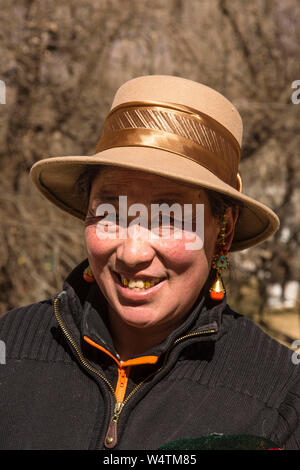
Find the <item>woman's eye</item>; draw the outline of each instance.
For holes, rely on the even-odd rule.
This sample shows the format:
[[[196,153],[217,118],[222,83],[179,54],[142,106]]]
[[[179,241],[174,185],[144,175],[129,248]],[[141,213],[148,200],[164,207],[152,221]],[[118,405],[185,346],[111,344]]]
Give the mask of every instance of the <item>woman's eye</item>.
[[[113,224],[112,223],[116,224],[118,221],[118,214],[110,213],[105,212],[104,214],[102,213],[98,214],[96,209],[90,208],[87,213],[85,221],[85,225],[90,224],[101,222],[105,222],[109,225]]]
[[[90,210],[89,209],[86,215],[85,221],[85,225],[91,224],[97,222],[98,218],[96,217],[94,212]]]

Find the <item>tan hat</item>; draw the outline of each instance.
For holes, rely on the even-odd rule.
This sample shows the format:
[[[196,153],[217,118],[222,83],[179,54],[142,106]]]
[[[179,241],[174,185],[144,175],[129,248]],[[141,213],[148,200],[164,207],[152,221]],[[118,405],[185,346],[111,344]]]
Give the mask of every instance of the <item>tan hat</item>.
[[[101,137],[96,147],[96,154],[89,156],[78,156],[56,157],[44,159],[34,164],[31,170],[31,176],[34,183],[44,196],[62,209],[81,219],[85,219],[85,210],[81,196],[75,190],[75,182],[88,165],[110,165],[145,171],[222,193],[243,202],[230,251],[241,250],[260,243],[272,235],[279,227],[278,217],[267,207],[242,193],[242,186],[239,171],[240,153],[242,138],[242,120],[236,108],[221,94],[205,85],[175,76],[144,76],[126,82],[116,93],[110,112],[106,119]]]

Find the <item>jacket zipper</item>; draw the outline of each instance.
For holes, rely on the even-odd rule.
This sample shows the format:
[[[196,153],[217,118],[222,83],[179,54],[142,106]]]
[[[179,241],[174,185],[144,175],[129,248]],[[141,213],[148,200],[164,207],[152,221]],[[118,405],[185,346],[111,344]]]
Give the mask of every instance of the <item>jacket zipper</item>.
[[[188,338],[202,335],[203,334],[212,334],[216,332],[216,329],[212,328],[203,330],[188,334],[177,339],[172,344],[167,351],[162,365],[158,370],[148,376],[133,389],[122,403],[117,402],[114,388],[104,375],[92,366],[86,360],[82,354],[76,343],[64,325],[59,313],[58,305],[59,297],[54,298],[54,312],[58,323],[65,336],[75,351],[80,361],[84,367],[102,379],[110,389],[115,399],[115,404],[114,411],[107,430],[104,443],[106,448],[114,448],[117,444],[117,426],[120,414],[125,405],[130,399],[144,384],[148,380],[160,372],[165,366],[170,353],[174,346],[180,342]]]
[[[54,301],[54,310],[55,316],[59,325],[65,336],[75,351],[81,363],[89,370],[94,373],[102,379],[108,386],[114,395],[114,389],[113,387],[103,374],[102,374],[96,369],[90,365],[88,361],[86,361],[80,350],[77,345],[68,331],[65,327],[62,321],[59,313],[58,308],[59,297],[56,297]]]

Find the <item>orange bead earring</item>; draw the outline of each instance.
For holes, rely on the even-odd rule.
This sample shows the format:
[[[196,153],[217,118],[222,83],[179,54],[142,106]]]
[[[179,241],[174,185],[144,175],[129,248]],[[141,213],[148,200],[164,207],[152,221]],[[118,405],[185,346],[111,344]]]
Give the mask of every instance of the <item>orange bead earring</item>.
[[[227,250],[225,248],[226,243],[225,240],[225,236],[226,226],[225,217],[223,217],[221,224],[221,228],[219,234],[217,242],[217,251],[214,257],[212,262],[212,266],[216,271],[216,276],[214,282],[209,291],[211,299],[219,301],[223,299],[226,292],[221,276],[222,269],[227,269],[229,265],[227,254]]]
[[[85,281],[91,283],[95,281],[95,279],[94,277],[91,269],[89,265],[83,272],[83,277]]]

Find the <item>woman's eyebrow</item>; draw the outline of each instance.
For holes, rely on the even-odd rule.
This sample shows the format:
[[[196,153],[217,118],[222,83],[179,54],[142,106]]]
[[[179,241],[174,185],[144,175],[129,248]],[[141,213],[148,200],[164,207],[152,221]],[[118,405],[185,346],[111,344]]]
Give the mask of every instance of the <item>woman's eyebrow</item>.
[[[184,202],[185,198],[188,199],[186,194],[181,194],[169,192],[168,193],[166,192],[167,193],[162,193],[152,200],[152,203],[156,203],[160,204],[165,203],[173,204],[176,203],[182,204]]]
[[[170,205],[176,204],[181,204],[182,202],[181,198],[172,198],[168,196],[166,197],[161,197],[157,199],[152,200],[151,203],[154,204],[162,204],[166,203]]]
[[[165,194],[161,194],[158,196],[153,198],[151,201],[152,204],[160,204],[167,203],[170,205],[177,203],[181,204],[182,203],[183,203],[184,196],[182,195],[175,194],[171,193],[167,193],[164,195]],[[94,195],[93,199],[105,199],[106,201],[115,202],[119,202],[119,196],[124,196],[126,192],[127,191],[119,191],[120,193],[119,195],[113,194],[112,191],[100,190]]]
[[[98,191],[93,197],[94,201],[96,198],[96,200],[100,199],[104,199],[108,201],[119,201],[119,196],[117,195],[115,195],[110,192],[109,193],[104,191]]]

